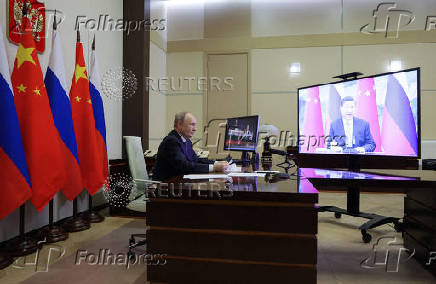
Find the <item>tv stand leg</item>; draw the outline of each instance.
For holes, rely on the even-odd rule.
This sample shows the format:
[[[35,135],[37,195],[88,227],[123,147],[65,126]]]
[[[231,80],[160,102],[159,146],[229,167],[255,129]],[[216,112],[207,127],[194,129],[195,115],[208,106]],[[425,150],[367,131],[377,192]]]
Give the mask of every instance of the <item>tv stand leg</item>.
[[[360,212],[360,191],[358,187],[349,187],[347,190],[347,212],[351,214],[359,214]]]
[[[385,224],[392,223],[394,224],[394,227],[397,232],[402,232],[402,223],[398,220],[400,218],[383,216],[371,213],[360,212],[360,190],[358,186],[354,187],[348,187],[347,192],[347,210],[334,206],[318,206],[318,212],[331,212],[335,213],[335,218],[340,218],[342,214],[351,216],[355,217],[359,217],[369,219],[366,223],[362,224],[359,228],[362,234],[362,238],[363,242],[368,243],[371,241],[372,237],[367,231],[368,230]]]

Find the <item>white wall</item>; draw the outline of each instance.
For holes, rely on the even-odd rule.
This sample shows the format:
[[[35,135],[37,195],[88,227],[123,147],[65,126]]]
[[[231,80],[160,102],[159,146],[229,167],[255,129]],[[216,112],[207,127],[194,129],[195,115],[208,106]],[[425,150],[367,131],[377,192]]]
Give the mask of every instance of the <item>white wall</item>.
[[[95,0],[91,1],[81,0],[70,1],[66,0],[45,0],[46,8],[61,11],[66,18],[58,27],[62,42],[67,80],[67,88],[70,89],[75,63],[75,50],[76,34],[74,28],[77,16],[86,16],[90,18],[97,18],[101,14],[106,14],[115,19],[122,19],[123,15],[122,0]],[[110,70],[122,67],[122,31],[96,31],[96,51],[99,57],[99,67],[102,78]],[[107,143],[109,159],[121,158],[121,126],[122,112],[120,100],[112,100],[102,94],[104,106],[107,131]],[[43,226],[48,223],[48,205],[39,214],[31,203],[26,202],[26,232]],[[19,209],[0,221],[0,242],[18,235]],[[55,221],[72,215],[72,203],[66,200],[61,192],[54,199],[54,215]],[[38,56],[44,75],[47,68],[51,45],[51,28],[46,43],[46,51]],[[85,58],[87,62],[93,36],[93,32],[82,31],[81,40],[84,46]],[[0,20],[5,36],[8,23],[7,16],[7,0],[0,0]],[[17,46],[7,42],[7,51],[11,70],[15,57]],[[79,211],[87,210],[87,193],[83,192],[79,197]],[[101,195],[96,197],[97,204],[103,201]]]

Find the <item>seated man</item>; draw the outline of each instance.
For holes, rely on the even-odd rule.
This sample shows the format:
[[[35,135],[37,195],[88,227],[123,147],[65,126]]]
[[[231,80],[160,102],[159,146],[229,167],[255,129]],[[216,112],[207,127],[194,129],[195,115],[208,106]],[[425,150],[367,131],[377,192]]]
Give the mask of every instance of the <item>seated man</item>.
[[[360,119],[354,116],[355,110],[355,106],[354,97],[348,96],[341,99],[341,111],[342,117],[332,122],[330,128],[328,146],[332,150],[346,153],[354,151],[358,153],[372,152],[376,149],[376,144],[373,139],[372,135],[370,131],[370,126],[368,122],[362,119]]]
[[[164,138],[159,147],[155,164],[153,170],[153,180],[164,181],[171,177],[186,174],[217,172],[223,172],[228,168],[228,163],[224,161],[220,162],[216,162],[206,159],[200,159],[193,150],[191,141],[189,140],[194,134],[196,130],[196,118],[190,113],[183,112],[175,114],[174,125],[174,129]]]

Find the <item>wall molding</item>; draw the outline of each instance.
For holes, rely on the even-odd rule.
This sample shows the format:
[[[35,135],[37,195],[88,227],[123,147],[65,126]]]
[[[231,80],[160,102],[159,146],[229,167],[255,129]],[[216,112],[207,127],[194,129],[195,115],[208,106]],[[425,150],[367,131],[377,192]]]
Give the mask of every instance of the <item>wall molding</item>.
[[[396,44],[419,43],[436,43],[436,30],[426,31],[416,30],[414,31],[401,31],[398,38],[385,38],[383,33],[367,35],[359,32],[349,33],[316,34],[306,35],[273,36],[271,37],[244,37],[203,39],[195,40],[167,41],[167,53],[178,52],[192,52],[196,51],[211,52],[245,51],[253,49],[266,49],[289,48],[345,46],[368,45]]]

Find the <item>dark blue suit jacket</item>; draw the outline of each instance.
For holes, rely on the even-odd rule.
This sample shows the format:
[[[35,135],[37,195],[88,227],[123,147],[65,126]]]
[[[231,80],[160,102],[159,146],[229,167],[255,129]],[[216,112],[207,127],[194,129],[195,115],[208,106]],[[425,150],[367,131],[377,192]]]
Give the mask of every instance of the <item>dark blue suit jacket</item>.
[[[164,181],[171,177],[172,177],[184,174],[201,173],[209,173],[209,164],[213,164],[214,161],[199,158],[193,150],[191,141],[189,139],[184,143],[177,131],[173,130],[164,138],[159,147],[155,164],[153,170],[153,180]]]
[[[368,122],[362,119],[354,117],[353,120],[353,148],[360,147],[364,147],[366,152],[372,152],[376,149],[376,144],[373,139],[372,135],[370,131],[370,126]],[[339,144],[337,145],[346,148],[346,140],[344,127],[343,123],[342,118],[340,118],[331,123],[330,127],[329,138],[330,143],[333,139]]]

